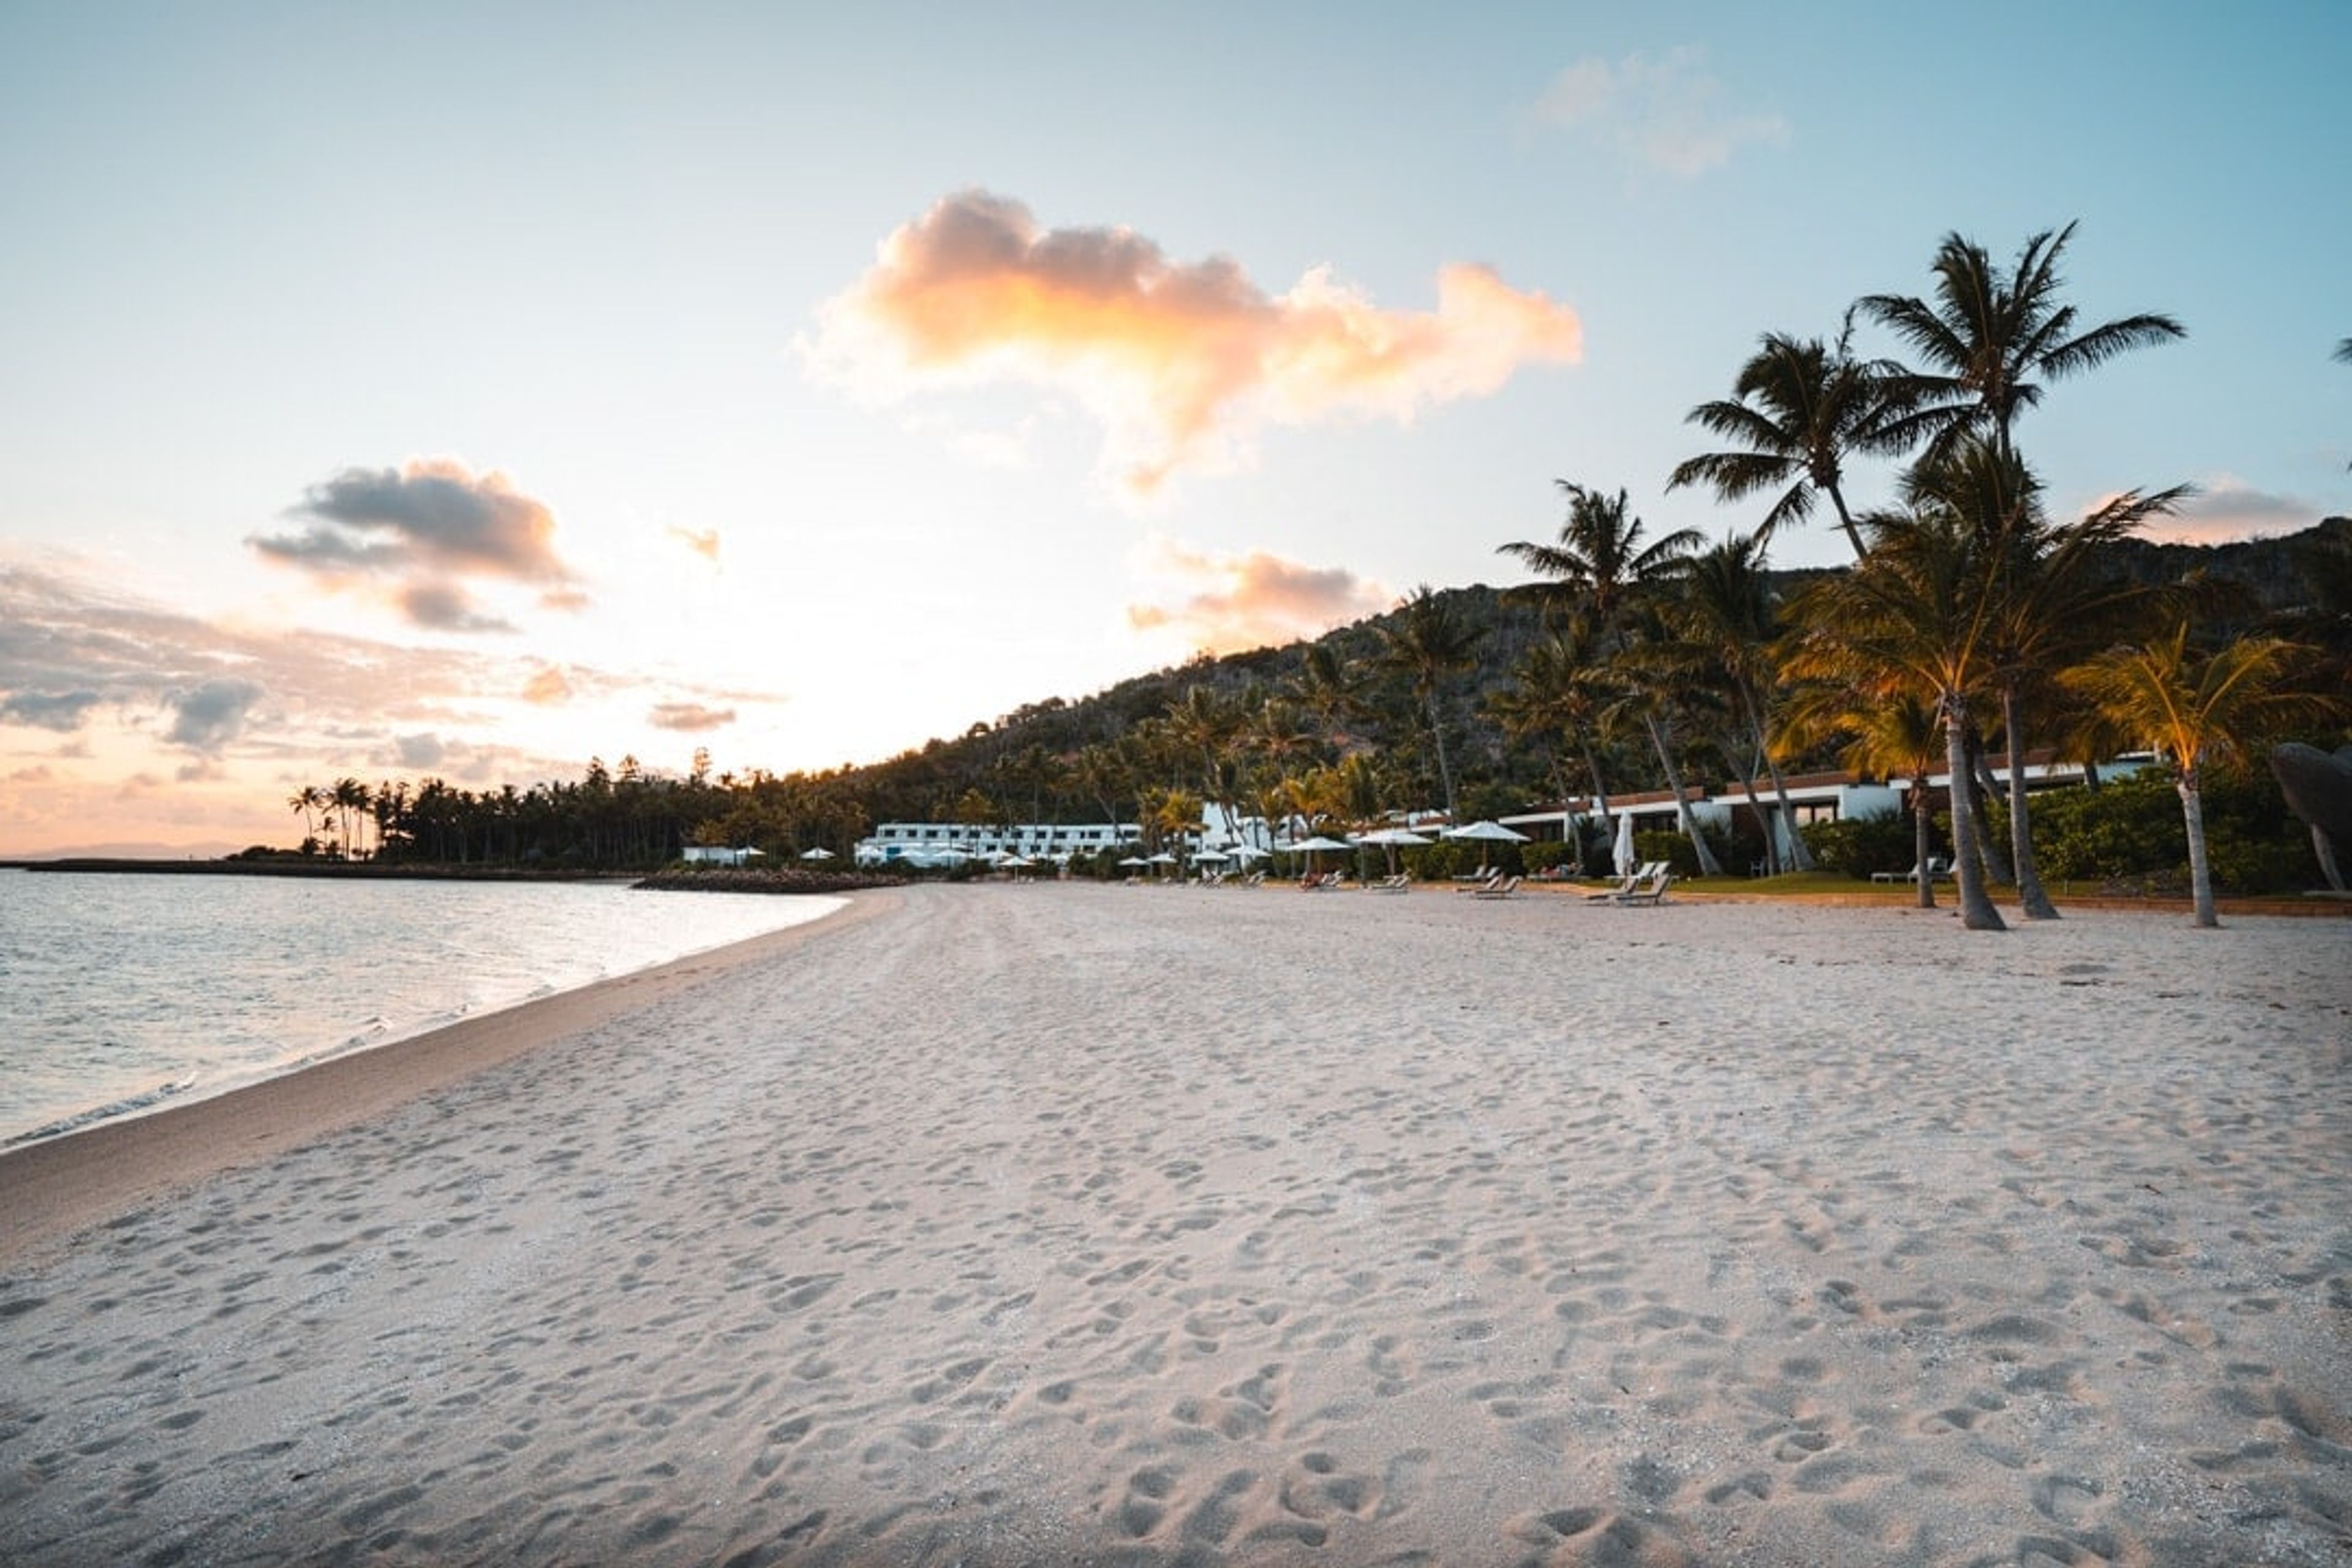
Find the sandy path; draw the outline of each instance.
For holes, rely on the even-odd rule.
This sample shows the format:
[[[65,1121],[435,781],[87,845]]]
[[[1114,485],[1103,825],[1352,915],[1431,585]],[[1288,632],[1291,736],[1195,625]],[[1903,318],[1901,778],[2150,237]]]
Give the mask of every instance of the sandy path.
[[[2109,914],[1971,939],[1944,913],[1695,905],[1626,911],[1561,901],[1036,886],[915,889],[867,920],[604,1018],[416,1101],[16,1258],[0,1291],[0,1559],[17,1563],[320,1562],[793,1563],[2338,1563],[2352,1550],[2352,923],[2242,920],[2221,932]]]

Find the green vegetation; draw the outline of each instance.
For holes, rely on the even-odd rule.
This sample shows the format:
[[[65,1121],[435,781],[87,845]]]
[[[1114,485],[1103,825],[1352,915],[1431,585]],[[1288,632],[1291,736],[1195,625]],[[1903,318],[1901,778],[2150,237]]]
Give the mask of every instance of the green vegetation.
[[[1665,479],[1763,510],[1714,547],[1688,530],[1652,538],[1626,489],[1559,479],[1566,510],[1556,541],[1498,546],[1536,575],[1517,588],[1419,589],[1392,612],[1291,647],[1192,661],[1076,701],[1053,699],[874,765],[819,773],[713,774],[703,753],[685,778],[595,763],[583,782],[489,791],[343,778],[289,797],[306,829],[301,855],[442,864],[643,867],[672,861],[690,844],[755,845],[777,863],[819,846],[841,857],[879,821],[1137,823],[1150,850],[1179,842],[1209,814],[1286,820],[1315,833],[1362,830],[1400,811],[1444,804],[1460,819],[1502,816],[1566,795],[1706,785],[1750,805],[1727,835],[1684,814],[1680,832],[1643,836],[1637,851],[1690,876],[1756,868],[1780,888],[1843,883],[1948,855],[1966,925],[2000,929],[1990,889],[2011,884],[2027,919],[2056,918],[2041,880],[2171,883],[2178,868],[2209,922],[2214,887],[2244,893],[2306,882],[2315,869],[2264,781],[2231,765],[2287,737],[2334,745],[2352,686],[2352,521],[2333,519],[2297,539],[2194,550],[2132,537],[2186,492],[2126,487],[2084,517],[2053,518],[2019,430],[2052,385],[2184,333],[2168,316],[2144,312],[2083,326],[2058,274],[2073,226],[2032,236],[2006,265],[1958,234],[1937,247],[1926,295],[1874,294],[1853,303],[1834,340],[1769,331],[1737,372],[1729,397],[1696,405],[1687,417],[1714,441]],[[1792,772],[1837,767],[1880,778],[1946,773],[1961,786],[1943,795],[1916,790],[1910,820],[1815,825],[1785,848],[1757,828]],[[2160,766],[2137,781],[2027,797],[2018,769],[1998,798],[1989,754],[2105,757],[2152,748]],[[1826,503],[1857,559],[1836,572],[1774,572],[1769,544]],[[1496,858],[1511,870],[1600,869],[1610,846],[1507,846]],[[1898,465],[1887,503],[1857,509],[1850,465],[1863,458]],[[1458,845],[1406,851],[1415,875],[1443,878],[1476,862]],[[2186,829],[2145,816],[2151,791],[2173,793]],[[1854,341],[1864,327],[1885,332],[1889,352],[1872,358]],[[1925,879],[1890,891],[1932,907],[1937,889]],[[1120,874],[1110,854],[1080,872]]]

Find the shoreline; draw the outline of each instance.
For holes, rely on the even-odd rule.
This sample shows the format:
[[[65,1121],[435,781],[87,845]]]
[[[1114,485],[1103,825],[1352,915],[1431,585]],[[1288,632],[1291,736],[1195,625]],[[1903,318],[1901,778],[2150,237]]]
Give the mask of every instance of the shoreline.
[[[0,1150],[0,1268],[11,1268],[20,1257],[119,1216],[142,1203],[240,1166],[263,1162],[338,1130],[365,1122],[511,1059],[739,968],[785,955],[817,935],[854,926],[881,911],[881,902],[869,895],[821,918],[467,1018],[403,1038],[334,1056],[216,1094],[72,1130]]]

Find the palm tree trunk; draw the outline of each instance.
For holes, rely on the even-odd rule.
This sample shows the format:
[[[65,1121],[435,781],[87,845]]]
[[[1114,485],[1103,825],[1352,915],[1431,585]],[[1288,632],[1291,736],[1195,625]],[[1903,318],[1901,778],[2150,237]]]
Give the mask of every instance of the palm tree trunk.
[[[1435,687],[1432,685],[1426,694],[1426,703],[1448,818],[1459,826],[1454,787],[1445,746]]]
[[[1930,910],[1937,907],[1933,886],[1935,878],[1927,873],[1932,842],[1931,823],[1932,815],[1927,792],[1921,784],[1916,781],[1912,791],[1915,830],[1915,867],[1917,870],[1916,900],[1917,908]]]
[[[1759,751],[1770,777],[1782,821],[1786,826],[1789,843],[1788,869],[1798,871],[1815,870],[1815,865],[1797,827],[1784,777],[1768,746],[1760,707],[1752,689],[1743,685],[1742,695],[1748,705],[1749,721]],[[1768,826],[1769,859],[1779,862],[1777,825]]]
[[[1661,725],[1654,716],[1644,714],[1643,721],[1660,759],[1675,802],[1678,822],[1693,846],[1701,876],[1720,876],[1722,871],[1690,811],[1679,772],[1675,764]]]
[[[1992,777],[1985,752],[1982,737],[1972,729],[1969,731],[1967,758],[1969,767],[1967,788],[1979,827],[1982,823],[1985,802],[1999,792],[1998,781]],[[1991,837],[1980,830],[1974,834],[1976,846],[1990,881],[2004,884],[2013,882],[2006,858]]]
[[[1866,556],[1867,552],[1853,518],[1838,487],[1832,484],[1825,487],[1838,515],[1840,526],[1847,537],[1858,561]]]
[[[2184,768],[2176,787],[2182,803],[2189,858],[2194,925],[2200,928],[2216,928],[2220,925],[2216,910],[2202,815],[2199,770],[2192,766]]]
[[[1776,840],[1775,824],[1769,816],[1753,785],[1751,768],[1741,766],[1735,761],[1733,765],[1741,773],[1740,784],[1748,803],[1762,829],[1765,851],[1765,865],[1769,873],[1777,875],[1782,868]]]
[[[1946,696],[1947,759],[1952,783],[1950,796],[1956,877],[1964,927],[1970,930],[2000,931],[2008,929],[1987,892],[1979,855],[1983,836],[1978,827],[1970,801],[1969,758],[1969,722],[1965,698],[1956,692]],[[1923,859],[1918,868],[1921,879],[1926,879],[1928,868]]]
[[[2001,693],[2006,743],[2011,760],[2009,789],[2011,853],[2022,910],[2028,920],[2055,920],[2061,918],[2039,879],[2032,839],[2024,761],[2024,737],[2017,692],[2013,685],[2005,685]]]

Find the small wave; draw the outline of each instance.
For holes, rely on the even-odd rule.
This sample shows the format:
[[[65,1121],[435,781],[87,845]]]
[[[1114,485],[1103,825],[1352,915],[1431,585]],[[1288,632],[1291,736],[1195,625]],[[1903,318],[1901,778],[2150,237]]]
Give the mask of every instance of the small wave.
[[[154,1089],[48,1123],[36,1129],[0,1139],[0,1148],[18,1146],[79,1131],[98,1123],[150,1110],[192,1088],[197,1079],[191,1078],[167,1082]]]

